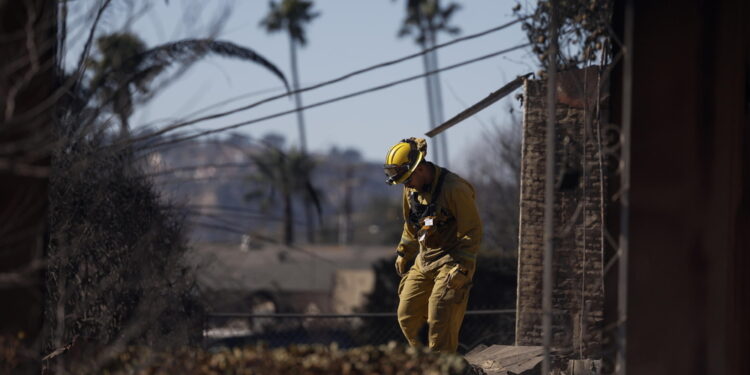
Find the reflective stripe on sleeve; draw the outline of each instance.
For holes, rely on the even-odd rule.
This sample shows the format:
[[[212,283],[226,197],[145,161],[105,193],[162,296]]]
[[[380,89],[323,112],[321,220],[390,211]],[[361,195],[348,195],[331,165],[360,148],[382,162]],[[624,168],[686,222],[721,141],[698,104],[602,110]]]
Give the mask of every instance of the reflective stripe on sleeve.
[[[400,243],[404,245],[409,245],[416,242],[416,240],[414,239],[412,239],[402,235]]]

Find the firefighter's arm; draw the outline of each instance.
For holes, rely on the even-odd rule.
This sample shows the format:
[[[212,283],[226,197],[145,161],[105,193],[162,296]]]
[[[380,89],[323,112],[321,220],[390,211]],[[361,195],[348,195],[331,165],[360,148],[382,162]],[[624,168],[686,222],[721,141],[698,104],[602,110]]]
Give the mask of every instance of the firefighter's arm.
[[[456,218],[457,229],[458,245],[451,252],[453,258],[469,272],[469,279],[473,275],[476,264],[476,258],[482,235],[482,226],[475,200],[475,195],[473,187],[465,182],[461,181],[452,189],[448,191],[447,201],[449,208]]]
[[[397,248],[397,255],[395,263],[396,270],[399,276],[405,276],[409,266],[417,255],[419,249],[417,240],[416,239],[416,229],[411,226],[408,221],[409,210],[407,190],[404,189],[402,206],[403,208],[403,212],[404,224],[401,238]]]

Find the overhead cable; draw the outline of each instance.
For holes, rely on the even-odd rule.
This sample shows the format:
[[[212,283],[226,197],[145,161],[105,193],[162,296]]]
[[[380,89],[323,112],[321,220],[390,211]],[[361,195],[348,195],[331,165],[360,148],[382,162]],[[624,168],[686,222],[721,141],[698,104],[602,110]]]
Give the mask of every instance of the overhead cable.
[[[285,249],[298,252],[303,253],[311,257],[322,261],[331,265],[336,268],[340,268],[339,263],[326,257],[320,255],[314,252],[297,246],[284,244],[271,238],[260,235],[256,233],[247,232],[240,229],[229,226],[195,221],[187,221],[191,224],[210,229],[214,229],[231,233],[250,236],[254,239],[266,243],[279,246]]]
[[[140,149],[154,148],[177,143],[208,135],[217,133],[264,121],[294,113],[299,110],[305,110],[325,105],[388,88],[411,81],[439,72],[450,70],[466,65],[484,60],[530,46],[530,43],[525,43],[468,60],[428,72],[412,76],[341,96],[307,105],[298,109],[292,109],[265,116],[210,130],[206,130],[192,135],[182,137],[178,137],[161,142],[145,145]]]
[[[316,89],[333,84],[370,71],[400,63],[425,54],[438,49],[469,40],[502,30],[524,20],[525,18],[518,19],[490,29],[477,33],[458,38],[452,40],[404,57],[373,65],[314,85],[281,94],[275,95],[248,105],[209,115],[171,125],[149,134],[131,140],[135,142],[161,135],[170,131],[204,121],[222,117],[253,108],[262,104],[277,100],[292,95]]]

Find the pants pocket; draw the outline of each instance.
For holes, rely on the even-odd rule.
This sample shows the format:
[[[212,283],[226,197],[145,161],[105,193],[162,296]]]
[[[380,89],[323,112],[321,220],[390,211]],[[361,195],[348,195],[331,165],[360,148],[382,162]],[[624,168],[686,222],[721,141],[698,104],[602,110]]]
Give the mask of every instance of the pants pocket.
[[[400,297],[407,279],[409,272],[408,270],[401,278],[397,291],[397,295]]]
[[[462,287],[454,289],[448,288],[444,288],[443,296],[442,300],[447,303],[459,303],[463,302],[466,297],[467,296],[472,285],[470,282]]]

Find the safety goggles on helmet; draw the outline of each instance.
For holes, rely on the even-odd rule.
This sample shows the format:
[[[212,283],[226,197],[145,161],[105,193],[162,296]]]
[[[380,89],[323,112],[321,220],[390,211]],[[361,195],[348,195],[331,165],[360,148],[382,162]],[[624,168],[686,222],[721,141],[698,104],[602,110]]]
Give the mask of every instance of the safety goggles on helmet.
[[[410,168],[409,164],[396,165],[390,164],[392,165],[384,165],[384,169],[386,176],[386,182],[392,185],[397,183],[396,181],[400,180],[403,175],[409,172]],[[402,181],[406,183],[406,180]]]

